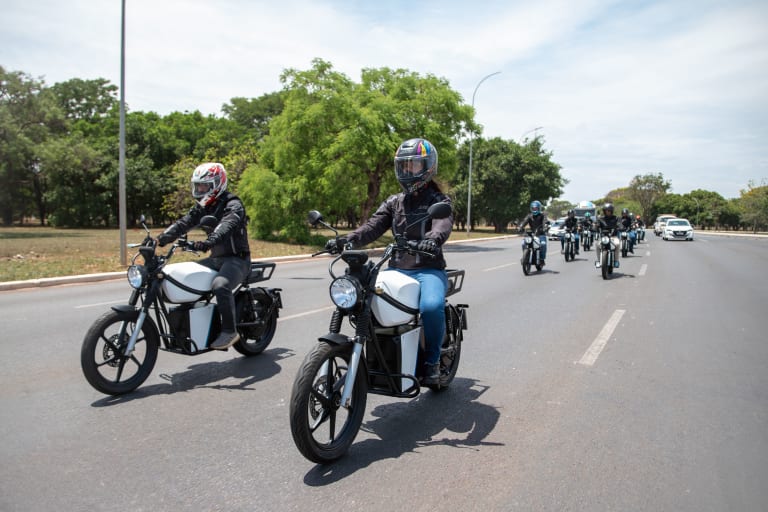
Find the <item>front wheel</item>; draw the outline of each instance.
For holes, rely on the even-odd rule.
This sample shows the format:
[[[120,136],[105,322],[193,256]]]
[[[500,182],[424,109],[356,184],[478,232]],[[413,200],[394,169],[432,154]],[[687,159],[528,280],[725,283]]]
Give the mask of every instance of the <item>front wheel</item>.
[[[109,311],[100,317],[90,328],[84,338],[81,349],[81,365],[85,378],[96,390],[109,395],[121,395],[132,391],[142,384],[150,374],[156,362],[158,352],[159,338],[153,324],[147,319],[143,324],[133,351],[130,356],[124,355],[124,350],[137,325],[135,320],[125,320],[122,315],[114,311]]]
[[[244,302],[238,324],[238,330],[241,336],[240,340],[234,345],[235,350],[244,356],[254,356],[264,351],[271,342],[275,334],[277,326],[277,308],[272,297],[263,289],[252,290],[251,299],[251,304]]]
[[[531,266],[531,249],[527,248],[524,252],[521,262],[523,271],[526,276],[530,274]]]
[[[361,363],[354,380],[354,386],[349,407],[342,407],[340,402],[348,374],[348,368],[352,353],[352,344],[338,345],[320,341],[305,358],[298,372],[293,385],[290,402],[290,424],[292,436],[299,451],[310,461],[322,464],[337,460],[345,454],[358,432],[363,418],[367,397],[367,385],[364,368]]]
[[[604,251],[602,257],[602,263],[601,267],[602,277],[604,280],[607,279],[610,272],[611,264],[609,261],[609,257],[608,253]]]

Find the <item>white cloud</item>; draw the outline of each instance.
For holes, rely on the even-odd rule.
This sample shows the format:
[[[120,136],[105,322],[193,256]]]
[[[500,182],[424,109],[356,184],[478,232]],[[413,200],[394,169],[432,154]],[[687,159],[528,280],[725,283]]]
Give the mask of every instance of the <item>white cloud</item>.
[[[564,197],[572,201],[600,196],[612,188],[625,186],[636,173],[663,172],[678,193],[705,187],[732,198],[751,178],[759,181],[768,176],[767,119],[768,111],[768,7],[758,0],[688,2],[684,0],[635,3],[596,0],[527,2],[498,0],[473,2],[425,0],[417,5],[400,0],[364,3],[353,0],[218,1],[186,0],[127,0],[126,99],[133,110],[155,111],[194,110],[215,114],[234,96],[254,97],[279,89],[279,76],[285,68],[308,69],[313,58],[323,58],[356,81],[362,68],[387,66],[444,76],[468,103],[480,78],[495,71],[503,72],[483,83],[476,97],[477,120],[485,127],[485,135],[516,139],[537,125],[571,182]],[[48,84],[72,78],[105,78],[119,84],[120,2],[38,0],[34,2],[7,0],[0,23],[0,66],[45,77]]]

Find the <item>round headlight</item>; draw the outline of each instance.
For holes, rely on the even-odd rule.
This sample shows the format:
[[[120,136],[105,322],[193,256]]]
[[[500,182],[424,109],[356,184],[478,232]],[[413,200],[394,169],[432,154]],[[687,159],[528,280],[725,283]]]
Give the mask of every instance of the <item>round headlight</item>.
[[[530,236],[526,236],[524,240],[526,244],[531,244],[533,242],[533,238]]]
[[[127,271],[127,278],[131,287],[138,289],[141,288],[145,282],[146,276],[146,271],[144,267],[139,265],[131,265]]]
[[[603,236],[601,239],[601,243],[605,245],[607,245],[609,242],[609,237],[607,236]]]
[[[356,280],[349,279],[348,277],[341,277],[334,280],[330,286],[330,295],[333,302],[338,308],[349,309],[356,305],[360,296],[359,286]]]

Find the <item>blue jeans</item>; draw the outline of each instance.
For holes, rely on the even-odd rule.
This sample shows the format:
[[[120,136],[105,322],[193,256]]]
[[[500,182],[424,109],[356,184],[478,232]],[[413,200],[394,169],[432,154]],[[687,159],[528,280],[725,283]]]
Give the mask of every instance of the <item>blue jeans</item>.
[[[547,251],[547,239],[546,235],[539,235],[540,247],[540,254],[539,256],[540,260],[545,260]],[[523,240],[522,245],[523,251],[525,248],[525,243]]]
[[[445,331],[445,298],[448,286],[447,276],[445,270],[431,269],[417,269],[413,270],[395,269],[420,282],[419,310],[421,314],[425,339],[425,346],[424,363],[429,364],[438,364],[440,357],[440,353]]]
[[[634,230],[630,231],[629,231],[628,235],[629,243],[629,250],[632,251],[635,244],[637,235],[635,231]]]

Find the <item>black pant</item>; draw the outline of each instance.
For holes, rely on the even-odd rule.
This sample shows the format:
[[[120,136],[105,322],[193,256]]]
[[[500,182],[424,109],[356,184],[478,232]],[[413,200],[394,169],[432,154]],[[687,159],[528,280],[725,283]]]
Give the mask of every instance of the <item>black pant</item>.
[[[236,331],[235,308],[235,301],[232,291],[243,281],[250,271],[250,255],[243,258],[236,256],[225,256],[223,257],[210,257],[199,260],[199,264],[218,271],[217,275],[212,282],[212,289],[216,299],[221,317],[222,331],[232,332]]]

